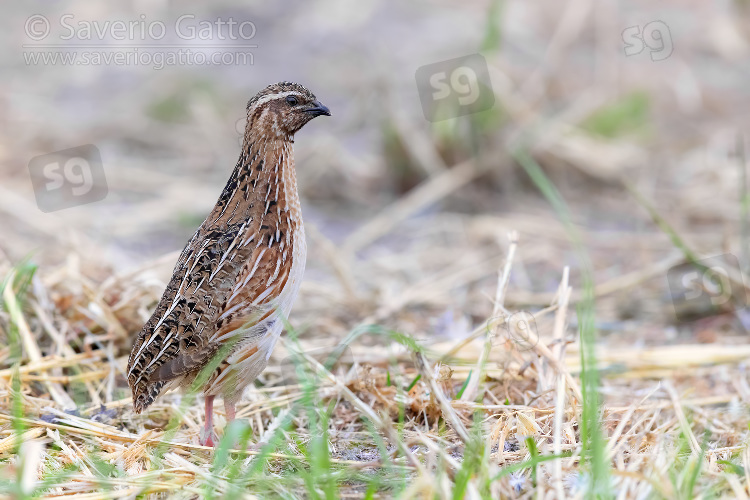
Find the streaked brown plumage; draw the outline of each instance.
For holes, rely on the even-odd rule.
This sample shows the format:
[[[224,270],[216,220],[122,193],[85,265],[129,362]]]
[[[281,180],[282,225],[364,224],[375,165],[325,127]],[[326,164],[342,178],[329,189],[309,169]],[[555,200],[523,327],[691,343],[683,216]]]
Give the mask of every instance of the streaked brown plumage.
[[[201,443],[213,445],[212,405],[215,396],[223,396],[228,420],[234,419],[234,407],[245,387],[261,373],[283,328],[282,316],[287,317],[297,293],[304,269],[306,250],[293,155],[293,135],[314,117],[331,114],[308,89],[295,83],[280,82],[264,89],[248,102],[244,142],[237,165],[212,211],[187,244],[177,262],[171,279],[155,311],[136,339],[128,363],[128,377],[136,413],[143,412],[166,388],[189,385],[225,344],[230,350],[204,386],[206,398],[206,424]]]

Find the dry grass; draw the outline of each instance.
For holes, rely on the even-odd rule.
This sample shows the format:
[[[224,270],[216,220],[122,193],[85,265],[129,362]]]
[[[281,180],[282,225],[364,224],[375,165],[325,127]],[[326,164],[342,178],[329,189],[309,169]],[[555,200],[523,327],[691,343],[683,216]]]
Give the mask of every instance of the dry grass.
[[[407,290],[374,299],[352,298],[361,311],[372,311],[364,324],[431,308],[461,280],[497,277],[494,298],[484,297],[486,316],[473,330],[445,315],[432,327],[416,321],[411,335],[395,335],[380,327],[361,327],[340,346],[349,346],[330,372],[316,361],[335,349],[322,347],[316,330],[342,331],[356,320],[348,307],[336,307],[340,295],[317,307],[333,313],[313,324],[308,309],[298,316],[309,320],[298,340],[308,362],[285,355],[294,341],[278,349],[266,373],[238,407],[238,418],[247,419],[250,442],[272,443],[266,448],[212,451],[196,444],[202,418],[199,404],[186,404],[178,393],[167,394],[143,415],[134,415],[123,374],[132,333],[139,328],[160,291],[149,268],[117,276],[91,265],[77,267],[74,258],[58,269],[38,270],[24,287],[33,270],[29,264],[13,267],[4,260],[3,333],[12,342],[2,353],[0,424],[4,430],[0,451],[9,461],[4,469],[6,493],[29,494],[49,472],[70,467],[69,473],[50,484],[45,496],[79,495],[83,498],[114,498],[179,490],[182,496],[205,494],[206,483],[218,495],[234,492],[226,467],[236,466],[246,486],[262,495],[309,495],[299,470],[320,471],[314,437],[325,428],[330,478],[315,476],[320,489],[331,479],[342,496],[365,497],[368,491],[405,497],[449,497],[460,483],[469,497],[523,496],[524,492],[576,497],[588,491],[589,458],[582,456],[582,404],[580,344],[570,327],[572,290],[566,268],[551,303],[533,313],[536,327],[529,336],[518,330],[518,311],[505,305],[515,292],[507,289],[515,260],[524,256],[523,238],[511,232],[509,241],[496,240],[508,253],[484,261],[473,274],[465,263],[436,277],[429,273]],[[598,348],[598,368],[605,374],[600,391],[605,401],[601,415],[613,491],[627,498],[655,495],[671,498],[700,493],[746,495],[748,482],[740,472],[746,460],[748,386],[745,378],[733,376],[750,353],[746,346],[681,345],[648,348]],[[633,280],[625,277],[605,289],[605,295],[633,285]],[[319,291],[308,285],[300,302],[307,303]],[[467,449],[480,455],[476,465],[464,455]],[[508,474],[507,467],[523,463],[527,465]],[[296,365],[305,367],[301,375],[294,375]],[[534,457],[561,456],[548,462]],[[447,337],[432,332],[452,329]],[[279,477],[276,487],[267,481]]]

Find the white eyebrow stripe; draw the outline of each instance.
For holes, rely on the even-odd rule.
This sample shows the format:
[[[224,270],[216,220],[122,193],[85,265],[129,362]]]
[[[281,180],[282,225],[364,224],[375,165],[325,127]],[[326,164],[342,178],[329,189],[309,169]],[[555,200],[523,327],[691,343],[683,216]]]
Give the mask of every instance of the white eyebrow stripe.
[[[271,94],[264,96],[254,103],[251,107],[256,107],[275,99],[284,98],[291,95],[302,97],[305,97],[301,92],[297,91],[287,91],[285,92]]]

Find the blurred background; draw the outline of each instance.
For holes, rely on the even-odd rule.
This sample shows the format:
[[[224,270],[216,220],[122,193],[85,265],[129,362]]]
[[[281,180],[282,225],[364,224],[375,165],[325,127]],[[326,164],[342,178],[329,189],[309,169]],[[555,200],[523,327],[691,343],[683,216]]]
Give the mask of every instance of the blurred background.
[[[508,250],[508,231],[519,231],[518,244],[506,305],[536,311],[552,302],[565,266],[570,266],[574,300],[581,287],[580,259],[559,216],[518,162],[517,151],[527,152],[562,194],[592,264],[597,296],[597,327],[604,343],[643,345],[682,342],[745,342],[742,314],[676,315],[667,271],[684,261],[684,251],[655,221],[662,219],[697,256],[732,255],[740,266],[748,262],[743,250],[745,140],[750,108],[750,13],[745,2],[542,2],[509,1],[421,2],[317,0],[304,2],[190,3],[117,1],[104,4],[84,1],[32,2],[5,6],[1,32],[3,77],[0,87],[0,258],[3,271],[27,258],[40,265],[42,278],[61,290],[102,283],[113,276],[133,276],[145,291],[123,337],[133,337],[163,289],[178,253],[216,201],[237,160],[246,101],[267,84],[287,79],[308,86],[334,115],[316,120],[296,136],[296,163],[309,243],[308,271],[291,322],[321,338],[336,339],[361,321],[377,321],[426,339],[458,339],[490,315],[498,271]],[[73,206],[63,209],[32,177],[58,155],[93,144],[96,194],[74,195]],[[473,84],[483,94],[478,108],[460,103],[435,117],[436,96],[445,90],[449,100],[471,94]],[[74,169],[52,189],[70,189],[84,178]],[[182,49],[191,54],[172,61]],[[459,70],[468,66],[478,79]]]

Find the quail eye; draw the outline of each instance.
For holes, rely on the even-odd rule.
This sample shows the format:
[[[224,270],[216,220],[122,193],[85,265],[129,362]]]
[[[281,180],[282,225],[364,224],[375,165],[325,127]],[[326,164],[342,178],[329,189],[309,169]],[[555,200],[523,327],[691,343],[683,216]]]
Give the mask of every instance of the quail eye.
[[[298,104],[298,100],[293,96],[288,96],[286,99],[287,103],[291,106],[294,106]]]

